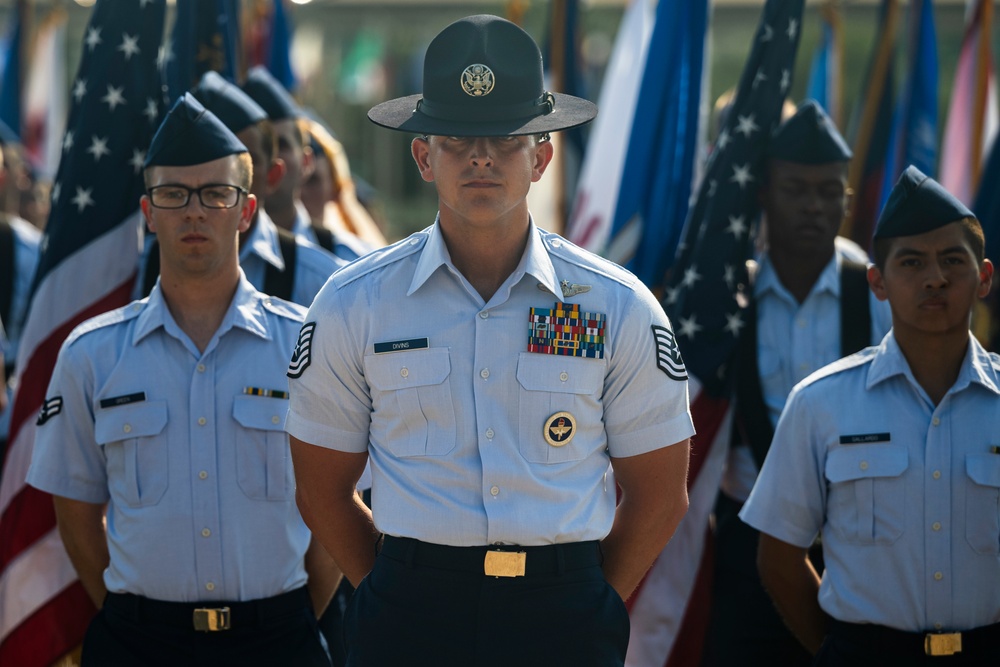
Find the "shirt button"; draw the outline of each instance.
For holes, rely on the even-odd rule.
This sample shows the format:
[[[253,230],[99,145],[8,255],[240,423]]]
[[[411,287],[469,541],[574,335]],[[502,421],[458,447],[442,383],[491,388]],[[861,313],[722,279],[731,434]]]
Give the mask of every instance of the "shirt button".
[[[943,573],[939,571],[935,572],[933,576],[936,581],[939,581],[943,579]]]
[[[498,486],[492,486],[490,490],[491,495],[495,497],[499,494],[500,490]]]
[[[400,374],[402,378],[407,378],[409,374],[408,368],[405,367],[400,370]]]
[[[123,427],[123,431],[126,433],[130,433],[132,429],[131,425],[126,423]]]
[[[800,328],[804,328],[808,325],[806,320],[802,318],[798,318],[796,321],[797,326]]]
[[[935,623],[934,626],[935,629],[938,630],[942,629],[943,627],[944,626],[940,623]]]
[[[214,591],[216,585],[212,582],[207,582],[205,586],[206,590],[210,591]]]
[[[941,473],[939,470],[935,470],[932,475],[934,479],[940,479],[941,475]]]
[[[939,531],[941,529],[941,525],[940,522],[934,522],[932,525],[932,529],[935,531]]]
[[[203,528],[205,529],[202,529],[201,534],[202,536],[207,538],[211,535],[211,531],[207,528]]]
[[[487,379],[490,375],[489,369],[485,369],[485,368],[480,371],[480,375],[483,379]]]
[[[207,366],[203,365],[205,364],[199,363],[196,368],[199,373],[201,373],[205,371]]]
[[[810,365],[808,363],[802,362],[804,363],[800,363],[799,368],[804,371],[809,369]]]
[[[868,468],[868,463],[867,461],[864,461],[860,462],[859,467],[862,470],[867,470]]]
[[[935,416],[932,420],[932,424],[935,426],[939,426],[940,424],[940,418],[936,417]]]
[[[203,480],[207,479],[208,475],[207,471],[201,470],[198,474],[199,479]]]
[[[566,382],[568,379],[568,373],[564,371],[565,372],[561,372],[559,377],[562,382]]]
[[[491,428],[490,428],[486,430],[485,434],[487,438],[491,440],[493,439],[495,434],[493,429]]]
[[[280,421],[280,417],[277,415],[273,415],[275,416],[272,416],[271,420],[273,424],[278,424]]]
[[[197,421],[198,424],[203,426],[204,425],[207,423],[207,419],[204,417],[200,417]]]
[[[561,240],[559,239],[555,239],[551,241],[551,246],[554,248],[560,248],[562,244]]]
[[[419,241],[419,239],[415,238],[414,238],[409,241],[410,245],[416,245]]]
[[[479,313],[479,317],[484,320],[489,318],[489,312],[487,311],[482,311],[480,312]]]

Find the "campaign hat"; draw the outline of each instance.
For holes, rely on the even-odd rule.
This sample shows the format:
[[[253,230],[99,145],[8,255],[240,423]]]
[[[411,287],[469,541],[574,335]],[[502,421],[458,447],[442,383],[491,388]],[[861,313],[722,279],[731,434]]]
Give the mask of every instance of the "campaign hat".
[[[424,58],[422,93],[394,99],[378,104],[367,113],[371,121],[386,128],[419,134],[453,136],[503,136],[547,133],[577,126],[592,121],[598,109],[592,102],[570,95],[546,91],[543,82],[542,58],[537,44],[525,31],[510,21],[491,15],[476,15],[460,19],[444,28],[430,43]]]

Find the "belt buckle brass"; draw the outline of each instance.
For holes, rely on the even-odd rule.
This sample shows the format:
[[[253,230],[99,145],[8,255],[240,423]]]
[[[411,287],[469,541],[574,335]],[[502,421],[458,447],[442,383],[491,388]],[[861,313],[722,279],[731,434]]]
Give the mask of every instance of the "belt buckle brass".
[[[210,632],[221,631],[230,629],[230,607],[224,607],[222,608],[199,608],[194,610],[193,615],[193,623],[195,631]]]
[[[951,656],[962,651],[962,642],[961,633],[931,633],[925,635],[924,648],[926,655],[933,656]]]
[[[502,577],[519,577],[525,575],[526,553],[522,552],[496,551],[487,551],[485,556],[484,567],[484,572],[487,576]]]

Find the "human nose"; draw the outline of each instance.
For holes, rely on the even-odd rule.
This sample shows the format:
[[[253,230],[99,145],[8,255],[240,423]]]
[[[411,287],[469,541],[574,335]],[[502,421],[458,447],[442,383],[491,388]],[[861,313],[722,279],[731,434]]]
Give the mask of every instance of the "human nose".
[[[924,276],[924,286],[929,289],[939,289],[944,287],[948,281],[944,268],[938,262],[929,262],[927,271]]]
[[[476,166],[491,166],[493,162],[493,145],[488,137],[478,137],[473,141],[470,156],[470,161]]]

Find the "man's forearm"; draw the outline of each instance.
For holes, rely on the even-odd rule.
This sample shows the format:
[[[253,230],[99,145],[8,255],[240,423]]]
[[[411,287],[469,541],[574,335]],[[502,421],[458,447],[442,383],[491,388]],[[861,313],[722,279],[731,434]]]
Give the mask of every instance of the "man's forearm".
[[[818,652],[828,631],[829,617],[821,608],[818,601],[820,578],[808,558],[808,550],[799,548],[762,533],[758,551],[758,566],[762,582],[787,626],[804,647],[814,654]]]
[[[68,555],[84,588],[97,608],[101,607],[107,592],[102,575],[109,563],[109,554],[106,536],[103,525],[103,505],[97,505],[54,496],[53,498],[60,535]]]
[[[343,575],[333,558],[319,542],[313,538],[305,555],[305,568],[308,574],[308,580],[307,587],[316,617],[322,616],[341,580]]]
[[[311,500],[306,507],[300,498],[300,510],[314,536],[334,559],[336,564],[353,585],[357,586],[373,567],[379,534],[374,525],[370,512],[356,493],[347,498],[330,496],[320,499],[318,506]],[[313,507],[322,508],[316,511]]]

